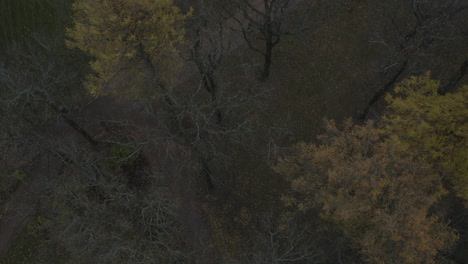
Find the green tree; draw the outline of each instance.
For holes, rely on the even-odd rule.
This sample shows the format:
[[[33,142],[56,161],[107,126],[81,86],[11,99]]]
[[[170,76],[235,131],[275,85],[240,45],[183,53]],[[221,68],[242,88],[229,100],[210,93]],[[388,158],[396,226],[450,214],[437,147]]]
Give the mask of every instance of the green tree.
[[[452,182],[456,195],[468,201],[468,125],[467,121],[468,115],[468,85],[459,88],[457,92],[443,95],[439,94],[440,82],[430,79],[430,72],[424,75],[410,78],[400,83],[395,89],[396,95],[387,95],[386,100],[388,104],[388,113],[384,119],[386,124],[384,129],[385,133],[396,136],[396,140],[409,152],[422,153],[424,158],[429,162],[437,165],[443,174],[447,174]]]
[[[122,96],[132,96],[145,94],[153,96],[162,92],[166,93],[163,84],[172,68],[176,66],[174,56],[177,52],[177,47],[182,44],[184,36],[183,23],[188,14],[182,14],[179,8],[174,5],[172,0],[79,0],[73,4],[75,24],[68,32],[69,37],[68,46],[78,48],[92,55],[94,59],[90,64],[95,73],[88,76],[86,85],[91,93],[95,95],[114,92]],[[123,82],[125,87],[119,87]]]
[[[295,153],[279,162],[275,169],[289,180],[296,195],[283,198],[286,202],[304,211],[319,209],[322,218],[331,222],[341,231],[354,247],[358,249],[367,263],[433,263],[438,252],[449,248],[457,238],[454,232],[440,219],[430,213],[430,209],[444,192],[439,176],[431,166],[417,155],[405,151],[394,138],[383,138],[373,123],[369,122],[362,126],[355,125],[349,120],[344,123],[344,128],[339,130],[333,121],[326,121],[326,134],[319,136],[319,144],[299,144],[295,149]]]

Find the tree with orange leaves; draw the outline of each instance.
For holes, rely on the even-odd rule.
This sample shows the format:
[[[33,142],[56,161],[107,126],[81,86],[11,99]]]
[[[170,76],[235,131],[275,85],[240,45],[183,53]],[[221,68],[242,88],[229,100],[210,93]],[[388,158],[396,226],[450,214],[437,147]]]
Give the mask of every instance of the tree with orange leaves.
[[[439,252],[448,249],[457,238],[453,230],[448,227],[446,223],[431,213],[430,209],[444,193],[439,174],[417,154],[408,152],[393,138],[383,137],[372,121],[361,126],[352,124],[351,119],[344,122],[343,129],[339,129],[333,121],[326,121],[326,133],[320,136],[318,144],[300,144],[296,146],[294,154],[281,160],[274,169],[291,182],[294,195],[283,198],[290,205],[296,206],[300,210],[306,211],[319,208],[322,218],[333,223],[362,255],[364,260],[369,263],[435,263],[435,259]]]

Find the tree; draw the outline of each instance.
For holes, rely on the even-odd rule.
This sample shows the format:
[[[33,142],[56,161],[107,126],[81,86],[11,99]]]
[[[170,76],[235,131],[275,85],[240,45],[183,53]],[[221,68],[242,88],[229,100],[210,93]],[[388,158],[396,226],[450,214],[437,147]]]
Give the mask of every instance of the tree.
[[[225,39],[225,20],[219,16],[212,15],[216,13],[211,3],[202,0],[198,2],[199,8],[194,16],[195,32],[195,37],[190,56],[190,60],[196,64],[201,81],[201,84],[209,94],[215,113],[216,123],[221,124],[223,120],[223,115],[219,105],[219,99],[220,89],[217,78],[218,76],[217,71],[226,53],[229,49],[229,43]]]
[[[48,227],[54,237],[59,240],[79,263],[175,263],[184,262],[189,254],[185,247],[182,229],[176,215],[176,205],[164,176],[149,169],[140,152],[128,146],[115,144],[102,149],[102,153],[90,152],[83,148],[76,142],[72,141],[58,145],[54,152],[64,161],[62,172],[65,176],[54,183],[53,198],[53,214],[50,214],[52,220]]]
[[[440,219],[431,213],[430,209],[444,192],[439,176],[433,168],[416,154],[405,151],[395,139],[382,137],[379,131],[371,121],[362,126],[352,124],[351,120],[347,120],[342,130],[338,129],[333,121],[326,121],[326,134],[320,136],[318,144],[299,144],[293,154],[280,161],[275,170],[286,177],[291,182],[292,190],[297,194],[284,200],[296,205],[299,210],[309,211],[315,208],[319,209],[322,218],[331,222],[343,233],[353,246],[359,250],[366,262],[373,263],[434,263],[434,259],[439,252],[448,249],[456,239],[454,232]]]
[[[223,178],[226,179],[226,174],[221,172],[225,169],[227,164],[233,161],[232,154],[233,149],[246,144],[250,141],[255,130],[258,125],[258,112],[262,109],[264,100],[268,94],[264,89],[249,89],[243,89],[236,91],[232,91],[232,87],[224,83],[216,87],[220,92],[217,96],[217,103],[215,108],[213,102],[207,98],[203,85],[199,85],[197,89],[189,96],[183,98],[175,97],[179,103],[176,114],[176,120],[179,126],[177,128],[178,133],[175,139],[176,144],[187,152],[187,156],[193,157],[198,161],[201,174],[206,179],[209,189],[213,189],[215,182],[221,182]],[[221,108],[223,112],[222,124],[218,121],[218,112]],[[189,161],[185,158],[177,162],[184,163]],[[154,117],[156,113],[151,113]],[[218,77],[223,80],[222,76]]]
[[[252,246],[241,255],[239,263],[250,263],[269,264],[286,263],[290,264],[301,263],[323,263],[323,253],[318,245],[320,237],[309,228],[304,228],[305,224],[300,224],[297,220],[289,216],[282,216],[274,218],[272,215],[267,214],[255,219],[261,223],[256,224],[256,231],[251,237]]]
[[[460,87],[457,92],[440,95],[440,82],[430,79],[430,72],[420,76],[410,78],[398,84],[395,90],[395,95],[387,95],[386,100],[388,104],[388,112],[384,119],[386,124],[384,129],[385,133],[396,136],[399,143],[406,151],[417,153],[423,153],[422,157],[432,164],[437,164],[443,174],[448,174],[457,195],[468,201],[468,125],[466,121],[468,114],[468,85]]]
[[[31,40],[22,45],[17,44],[15,48],[8,49],[5,61],[0,61],[0,102],[1,108],[0,113],[3,123],[0,129],[0,136],[8,135],[12,139],[29,132],[33,127],[49,122],[53,119],[64,122],[80,134],[89,142],[94,145],[98,143],[68,115],[70,110],[74,108],[86,98],[82,90],[77,88],[80,76],[85,71],[76,67],[76,54],[65,49],[63,41],[38,33],[34,33]]]
[[[97,0],[78,0],[73,6],[75,13],[75,25],[67,31],[69,37],[68,46],[81,49],[94,57],[91,66],[94,71],[94,75],[89,75],[86,84],[90,92],[95,95],[106,93],[116,93],[123,97],[129,96],[134,97],[144,95],[156,96],[162,93],[167,104],[173,104],[167,90],[164,86],[164,82],[168,80],[171,69],[177,64],[174,59],[178,46],[182,44],[184,36],[183,23],[189,14],[182,14],[179,9],[174,5],[172,0]],[[124,83],[125,87],[119,87],[120,82]]]
[[[244,39],[250,49],[261,54],[264,59],[262,72],[260,76],[260,81],[265,81],[269,78],[273,52],[272,54],[273,49],[280,41],[282,36],[290,34],[282,28],[288,14],[288,10],[294,2],[290,0],[262,0],[260,6],[251,0],[242,0],[240,1],[232,1],[233,9],[224,8],[232,19],[233,18],[240,28],[236,29],[241,32]],[[264,46],[263,48],[258,48],[255,43],[255,39],[258,39],[263,42]],[[240,14],[239,16],[236,12]]]
[[[370,99],[360,116],[361,120],[366,118],[373,107],[378,102],[400,81],[407,76],[407,72],[425,72],[430,64],[441,76],[448,75],[454,75],[444,89],[451,89],[456,85],[463,75],[458,78],[460,71],[466,72],[466,49],[462,48],[459,51],[459,45],[463,46],[466,41],[466,22],[464,18],[467,16],[468,6],[465,2],[456,0],[439,1],[435,0],[415,0],[409,1],[401,0],[370,1],[367,6],[375,18],[376,31],[373,39],[369,41],[377,46],[389,55],[378,71],[380,75],[379,79],[384,79],[385,83],[379,83],[375,93]],[[459,55],[452,58],[446,56],[447,52],[452,52],[458,50],[454,53]],[[456,67],[460,67],[458,71],[453,72]],[[373,10],[382,10],[377,13]],[[434,64],[434,60],[439,62]]]

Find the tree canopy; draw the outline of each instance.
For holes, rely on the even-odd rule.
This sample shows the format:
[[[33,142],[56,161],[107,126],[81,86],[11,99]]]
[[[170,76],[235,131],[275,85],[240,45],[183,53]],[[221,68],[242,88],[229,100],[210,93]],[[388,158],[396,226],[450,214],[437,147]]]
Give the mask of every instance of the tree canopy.
[[[396,95],[387,95],[386,99],[388,103],[388,112],[384,119],[386,124],[383,132],[395,136],[400,144],[409,152],[420,153],[431,163],[437,164],[442,173],[448,175],[458,196],[468,201],[468,126],[467,122],[468,112],[468,85],[462,86],[456,93],[439,94],[440,81],[431,80],[429,73],[419,76],[410,78],[400,83],[395,90]]]
[[[307,211],[317,208],[321,211],[322,218],[333,223],[360,252],[368,263],[433,263],[438,252],[447,249],[456,240],[456,236],[448,226],[436,216],[430,214],[430,209],[444,192],[439,176],[430,165],[416,155],[405,151],[395,139],[383,137],[373,123],[369,122],[362,126],[355,125],[349,120],[344,123],[344,129],[339,129],[333,121],[326,121],[326,133],[319,137],[319,144],[299,144],[294,154],[280,161],[275,170],[289,179],[295,195],[283,198],[288,204],[297,206],[298,210]]]
[[[347,0],[1,0],[0,5],[0,39],[0,173],[0,263],[50,264],[127,263],[311,264],[317,263],[449,264],[464,263],[468,256],[468,154],[467,125],[468,61],[467,6],[463,1]],[[441,81],[432,80],[429,70]],[[351,114],[359,120],[344,119]]]
[[[117,0],[113,1],[101,0],[79,0],[73,4],[75,24],[68,32],[70,39],[67,43],[71,47],[76,47],[90,54],[94,59],[90,64],[95,73],[89,76],[86,84],[91,93],[95,95],[112,92],[117,92],[126,96],[129,88],[131,90],[129,94],[134,95],[138,90],[148,92],[144,89],[152,88],[150,94],[155,95],[154,87],[161,84],[165,79],[168,72],[175,64],[174,56],[177,51],[177,47],[183,42],[184,36],[183,23],[188,14],[182,14],[181,10],[173,4],[173,0]],[[125,80],[125,87],[117,87],[120,83]]]

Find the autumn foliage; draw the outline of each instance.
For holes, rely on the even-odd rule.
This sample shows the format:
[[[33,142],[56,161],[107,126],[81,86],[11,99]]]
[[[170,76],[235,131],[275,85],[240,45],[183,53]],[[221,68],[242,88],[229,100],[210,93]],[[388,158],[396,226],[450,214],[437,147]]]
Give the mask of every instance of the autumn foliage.
[[[80,0],[73,3],[75,23],[74,27],[68,30],[69,41],[68,45],[82,50],[94,57],[91,66],[94,71],[93,75],[88,76],[87,86],[91,93],[96,95],[115,91],[116,86],[125,81],[126,88],[131,88],[129,94],[134,95],[140,90],[152,88],[163,82],[168,72],[174,65],[174,56],[184,37],[183,22],[187,15],[182,14],[179,8],[174,5],[172,0]],[[157,91],[151,90],[149,94],[154,95]],[[128,89],[122,89],[121,93],[128,92]]]
[[[395,95],[386,96],[389,111],[385,118],[385,126],[384,130],[386,134],[395,136],[399,144],[409,152],[420,153],[422,157],[430,163],[437,165],[437,169],[450,180],[457,196],[464,198],[468,205],[468,125],[467,121],[468,115],[468,85],[463,86],[456,92],[443,95],[439,94],[440,82],[430,79],[430,73],[420,76],[412,77],[400,83],[395,90]]]
[[[0,0],[0,27],[5,49],[0,51],[0,167],[0,255],[0,263],[50,264],[127,263],[313,264],[324,263],[417,264],[464,264],[468,254],[468,110],[466,8],[464,1],[346,0],[325,1],[251,0]],[[361,112],[358,123],[348,119],[336,122],[330,119]],[[431,69],[442,82],[431,79],[430,73],[407,78],[408,75]],[[323,132],[316,132],[325,116]]]
[[[275,170],[291,182],[292,194],[283,198],[286,205],[296,207],[300,211],[319,210],[322,218],[336,226],[369,263],[434,263],[439,253],[450,248],[457,239],[457,235],[440,216],[436,216],[432,208],[447,192],[454,191],[457,196],[467,199],[467,130],[466,119],[468,115],[468,86],[461,87],[455,93],[441,94],[439,81],[430,80],[430,73],[421,76],[409,78],[398,85],[395,90],[395,95],[387,95],[388,110],[383,122],[376,124],[370,120],[363,125],[356,125],[350,120],[346,120],[341,129],[332,121],[325,120],[325,134],[318,136],[318,143],[302,143],[296,146],[293,154],[279,161]]]
[[[291,181],[292,189],[295,195],[283,198],[290,205],[294,205],[304,212],[314,208],[320,208],[322,218],[333,223],[360,252],[369,263],[434,263],[434,258],[438,252],[446,249],[456,240],[456,236],[445,223],[435,216],[430,214],[430,209],[444,192],[440,179],[436,171],[417,154],[407,152],[395,139],[383,137],[372,121],[362,126],[354,125],[348,119],[340,130],[333,121],[326,121],[326,134],[319,136],[319,144],[299,144],[294,154],[280,161],[275,170]]]

